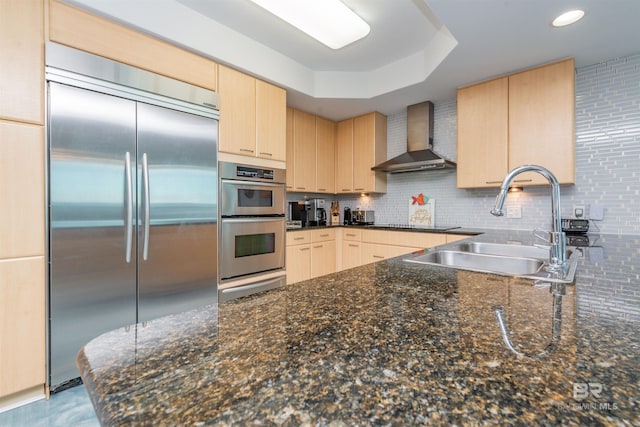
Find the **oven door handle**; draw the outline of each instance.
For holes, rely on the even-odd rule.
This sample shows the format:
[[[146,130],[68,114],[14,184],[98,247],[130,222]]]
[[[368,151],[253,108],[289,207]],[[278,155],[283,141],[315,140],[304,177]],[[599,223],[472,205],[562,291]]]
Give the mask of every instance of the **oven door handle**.
[[[227,184],[233,186],[258,186],[263,187],[284,188],[284,183],[270,182],[246,181],[234,180],[226,179],[222,179],[219,181],[223,184]]]
[[[285,220],[285,216],[279,216],[277,217],[253,217],[231,218],[227,218],[223,217],[220,221],[227,223],[256,223],[275,222],[280,221],[284,224]]]

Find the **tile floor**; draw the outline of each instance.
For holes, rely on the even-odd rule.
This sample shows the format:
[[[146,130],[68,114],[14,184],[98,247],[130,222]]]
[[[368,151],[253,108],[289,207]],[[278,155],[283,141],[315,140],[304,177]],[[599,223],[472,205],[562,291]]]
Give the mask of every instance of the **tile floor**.
[[[87,393],[84,386],[80,385],[52,395],[48,401],[43,399],[5,412],[0,413],[0,426],[7,427],[99,427],[99,423]]]

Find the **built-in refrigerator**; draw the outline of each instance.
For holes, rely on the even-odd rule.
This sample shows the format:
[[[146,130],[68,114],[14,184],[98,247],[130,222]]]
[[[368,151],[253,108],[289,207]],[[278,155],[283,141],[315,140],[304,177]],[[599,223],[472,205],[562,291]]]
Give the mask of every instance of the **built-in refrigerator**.
[[[94,337],[112,329],[217,302],[217,143],[218,129],[216,93],[90,55],[54,45],[47,47],[48,122],[49,242],[49,383],[53,390],[79,376],[74,360],[80,348]]]

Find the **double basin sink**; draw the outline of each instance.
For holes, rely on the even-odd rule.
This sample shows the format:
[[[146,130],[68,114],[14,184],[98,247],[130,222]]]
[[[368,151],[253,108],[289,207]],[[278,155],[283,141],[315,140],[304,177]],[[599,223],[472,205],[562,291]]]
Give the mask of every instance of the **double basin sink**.
[[[549,268],[549,248],[542,246],[477,242],[462,242],[455,245],[418,255],[405,259],[406,262],[449,267],[459,269],[509,276],[521,277],[550,282],[571,283],[574,279],[577,260],[571,250],[567,250],[567,262],[566,267],[560,270]]]

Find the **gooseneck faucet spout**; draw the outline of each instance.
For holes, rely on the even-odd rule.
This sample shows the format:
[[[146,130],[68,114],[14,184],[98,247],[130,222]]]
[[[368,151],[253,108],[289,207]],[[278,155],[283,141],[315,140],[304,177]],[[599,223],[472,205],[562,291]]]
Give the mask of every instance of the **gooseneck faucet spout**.
[[[551,198],[552,230],[549,234],[551,247],[550,252],[550,263],[549,268],[553,270],[557,270],[565,268],[566,264],[566,234],[562,232],[560,200],[560,186],[558,180],[552,172],[542,166],[534,165],[524,165],[516,168],[509,172],[507,176],[503,180],[499,194],[497,195],[494,207],[490,212],[496,216],[504,216],[504,205],[509,187],[513,179],[518,175],[524,172],[535,172],[545,177],[551,186],[552,190]]]

